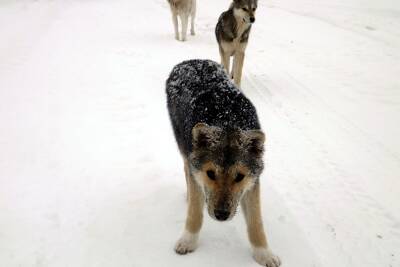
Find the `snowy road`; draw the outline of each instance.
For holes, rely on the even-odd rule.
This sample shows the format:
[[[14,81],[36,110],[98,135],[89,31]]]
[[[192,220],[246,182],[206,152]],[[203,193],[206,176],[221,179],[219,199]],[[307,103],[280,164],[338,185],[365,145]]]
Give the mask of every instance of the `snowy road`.
[[[225,1],[198,0],[197,35],[182,43],[174,40],[169,10],[165,0],[133,1],[18,1],[5,0],[0,3],[0,143],[0,267],[129,266],[258,266],[252,259],[241,213],[231,222],[220,224],[207,217],[201,233],[199,250],[187,256],[178,256],[173,251],[173,246],[183,227],[185,216],[185,186],[182,163],[174,141],[165,106],[164,82],[173,65],[185,59],[194,58],[219,59],[213,30],[218,16],[228,5]],[[243,91],[256,105],[267,137],[266,168],[262,177],[263,214],[272,249],[282,258],[283,266],[326,267],[400,266],[400,78],[400,6],[398,1],[290,0],[260,2],[245,61]]]

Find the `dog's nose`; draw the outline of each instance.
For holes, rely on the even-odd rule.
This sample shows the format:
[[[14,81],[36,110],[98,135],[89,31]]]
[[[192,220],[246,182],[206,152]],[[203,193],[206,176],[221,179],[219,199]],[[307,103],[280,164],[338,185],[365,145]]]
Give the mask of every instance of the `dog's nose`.
[[[221,210],[215,209],[214,212],[216,219],[222,221],[226,220],[229,217],[230,213],[230,212],[225,210]]]
[[[255,22],[255,17],[250,17],[250,22],[253,23]]]

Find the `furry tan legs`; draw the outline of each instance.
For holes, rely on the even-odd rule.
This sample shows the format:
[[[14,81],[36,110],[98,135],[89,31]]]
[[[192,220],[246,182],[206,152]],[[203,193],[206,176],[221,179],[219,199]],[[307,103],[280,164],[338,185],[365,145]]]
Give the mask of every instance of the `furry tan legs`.
[[[241,86],[241,79],[244,60],[245,55],[244,51],[236,51],[233,58],[233,60],[232,69],[230,73],[230,55],[227,53],[220,47],[219,50],[221,59],[221,63],[224,67],[227,73],[230,77],[234,79],[234,83],[239,87]]]
[[[221,59],[221,63],[224,67],[228,75],[229,75],[230,63],[230,57],[227,53],[226,54],[220,46],[219,51]]]
[[[187,15],[180,15],[182,25],[181,36],[181,41],[186,41],[187,39],[187,34],[188,22],[189,16]]]
[[[177,40],[186,41],[187,39],[187,31],[188,27],[189,17],[188,15],[179,15],[181,23],[181,40],[179,37],[179,29],[178,14],[174,13],[172,15],[172,19],[174,28],[175,38]],[[195,25],[194,27],[195,21],[195,14],[192,14],[191,17],[191,35],[195,35]]]
[[[264,231],[261,213],[260,198],[260,188],[258,183],[252,189],[245,194],[241,202],[242,207],[247,225],[248,236],[251,244],[253,248],[253,255],[255,260],[260,264],[264,266],[271,267],[278,267],[280,264],[280,259],[271,252],[268,246],[267,240]]]
[[[175,251],[179,254],[185,254],[191,252],[195,250],[197,246],[199,232],[201,228],[203,219],[203,215],[204,199],[203,193],[201,189],[194,179],[190,174],[187,164],[187,162],[185,159],[185,172],[188,190],[187,194],[188,200],[188,205],[186,223],[184,232],[180,238],[177,242],[175,247]]]
[[[241,79],[243,66],[244,58],[245,54],[244,51],[237,51],[234,56],[233,70],[232,68],[234,82],[239,88],[241,84]]]
[[[191,35],[195,35],[195,27],[194,23],[195,25],[196,8],[196,1],[194,1],[193,4],[191,14]]]
[[[172,14],[172,18],[174,27],[175,39],[178,40],[179,40],[178,22],[178,18],[177,14]]]

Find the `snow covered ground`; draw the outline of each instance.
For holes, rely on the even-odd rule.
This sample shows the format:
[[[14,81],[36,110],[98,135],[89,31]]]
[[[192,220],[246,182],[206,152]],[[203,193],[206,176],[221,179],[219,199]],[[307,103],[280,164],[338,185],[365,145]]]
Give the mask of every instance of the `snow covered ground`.
[[[165,106],[164,82],[174,64],[189,58],[219,59],[213,30],[218,16],[228,6],[229,1],[198,0],[197,34],[184,43],[175,41],[169,10],[165,0],[23,1],[2,0],[0,8],[0,267],[11,267],[196,266],[258,266],[252,259],[241,213],[229,223],[219,223],[206,217],[200,238],[200,247],[195,253],[185,256],[176,255],[172,248],[183,228],[185,216],[185,183],[182,163],[175,144]],[[263,214],[271,247],[281,258],[284,266],[318,267],[400,266],[400,4],[397,0],[279,0],[260,1],[256,21],[251,35],[244,67],[243,91],[256,105],[267,137],[266,168],[262,177]]]

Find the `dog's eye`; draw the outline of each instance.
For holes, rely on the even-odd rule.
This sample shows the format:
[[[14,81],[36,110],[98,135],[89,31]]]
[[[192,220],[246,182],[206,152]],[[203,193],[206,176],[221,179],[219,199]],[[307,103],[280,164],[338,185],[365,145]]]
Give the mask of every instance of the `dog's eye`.
[[[207,175],[211,180],[215,180],[215,172],[211,170],[209,170],[207,171]]]
[[[249,10],[247,8],[243,8],[241,9],[247,12]]]
[[[253,8],[252,11],[255,11],[256,9],[257,8]]]
[[[235,180],[233,180],[237,183],[238,183],[243,180],[243,178],[246,176],[241,173],[238,173],[236,176]]]

